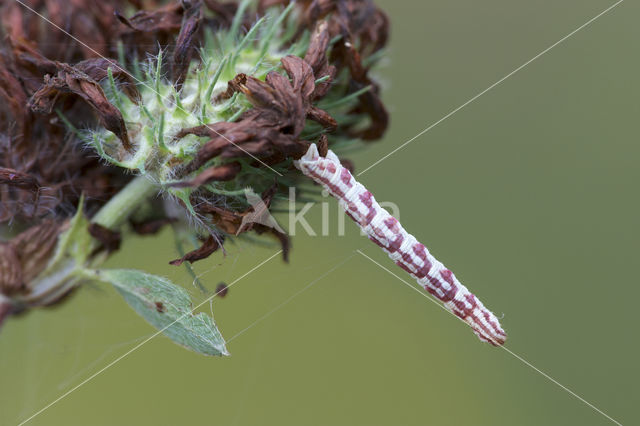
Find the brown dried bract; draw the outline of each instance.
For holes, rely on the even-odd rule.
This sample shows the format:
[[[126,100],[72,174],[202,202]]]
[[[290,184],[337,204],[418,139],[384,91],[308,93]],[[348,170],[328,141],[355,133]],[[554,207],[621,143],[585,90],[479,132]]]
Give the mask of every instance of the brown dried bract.
[[[47,58],[68,62],[103,55],[109,55],[109,46],[116,34],[114,30],[115,18],[113,14],[114,8],[130,2],[126,0],[109,0],[105,1],[77,0],[70,1],[66,0],[29,0],[23,2],[37,13],[32,12],[17,2],[13,1],[0,2],[0,23],[5,29],[7,34],[14,40],[20,38],[38,41],[40,49]],[[73,36],[72,37],[50,25],[43,25],[42,16],[46,16],[49,20]]]
[[[40,187],[37,178],[31,175],[13,169],[0,167],[0,184],[5,184],[28,190],[37,191]]]
[[[119,88],[134,102],[138,103],[140,96],[135,81],[132,76],[123,66],[113,59],[101,58],[91,58],[74,64],[74,68],[86,74],[97,83],[108,77],[108,70],[110,69],[115,80],[120,82]]]
[[[274,235],[279,241],[282,247],[284,260],[288,262],[288,257],[290,246],[290,241],[288,235],[270,227],[254,222],[244,223],[245,217],[259,213],[254,211],[254,207],[250,207],[243,211],[239,212],[230,210],[210,204],[200,204],[195,208],[198,212],[204,215],[210,215],[215,226],[226,234],[237,235],[244,232],[253,231],[259,234],[270,233]],[[278,188],[277,182],[260,195],[264,204],[260,207],[269,208]]]
[[[41,224],[29,228],[7,242],[0,243],[0,293],[9,295],[28,291],[28,283],[46,268],[49,259],[55,248],[59,234],[65,229],[65,225],[61,223],[52,221],[46,221]]]
[[[206,258],[219,249],[222,245],[221,241],[221,237],[209,235],[203,243],[201,247],[186,254],[182,257],[178,259],[168,262],[174,266],[180,266],[183,262],[187,261],[191,263],[196,261],[201,260]]]
[[[120,111],[108,101],[99,83],[80,70],[67,64],[57,63],[59,71],[56,76],[45,75],[45,84],[33,95],[29,101],[30,108],[37,112],[50,113],[59,97],[64,94],[74,94],[78,96],[90,105],[98,115],[103,126],[114,133],[122,142],[125,149],[131,152],[132,148],[124,120]]]
[[[0,243],[0,293],[8,295],[14,294],[24,289],[24,281],[22,277],[22,266],[15,247],[9,243]]]
[[[180,29],[184,10],[183,5],[179,2],[173,2],[154,10],[137,11],[131,18],[126,18],[117,10],[114,12],[119,21],[132,30],[141,32],[176,31]]]
[[[186,76],[195,46],[195,38],[198,30],[202,15],[201,8],[201,2],[190,3],[185,1],[183,3],[185,9],[181,28],[176,41],[176,45],[173,52],[172,75],[173,80],[176,87],[180,87],[184,81]]]
[[[227,158],[251,155],[259,158],[268,165],[278,163],[289,157],[298,158],[305,153],[309,143],[298,139],[305,125],[305,119],[315,120],[330,131],[336,129],[337,123],[329,114],[313,105],[312,101],[315,91],[315,76],[312,67],[304,60],[294,56],[288,56],[282,59],[282,65],[291,80],[276,72],[268,73],[265,82],[244,74],[239,74],[229,82],[227,91],[223,96],[230,96],[235,92],[243,93],[254,107],[243,114],[237,122],[223,122],[181,130],[177,136],[179,138],[189,134],[211,137],[211,140],[204,144],[194,161],[186,167],[185,172],[189,173],[195,171],[211,159],[218,156]]]
[[[195,178],[189,181],[180,182],[172,184],[173,187],[191,187],[195,188],[214,181],[229,181],[235,178],[241,170],[241,164],[238,162],[231,162],[223,165],[215,166],[208,168],[202,172]]]
[[[322,77],[329,76],[327,81],[317,84],[311,97],[313,100],[322,98],[326,95],[330,88],[337,71],[336,66],[330,65],[327,55],[327,51],[330,41],[330,37],[328,25],[326,21],[322,21],[317,24],[311,37],[309,46],[304,59],[311,67],[317,79]]]
[[[10,63],[10,59],[0,53],[0,96],[4,101],[2,106],[0,106],[0,111],[7,110],[7,118],[12,117],[15,124],[17,133],[22,134],[27,131],[29,127],[27,121],[30,115],[25,106],[27,102],[27,95],[23,89],[14,67]]]
[[[273,228],[269,227],[259,224],[255,224],[251,229],[259,235],[266,233],[272,234],[279,242],[281,246],[283,258],[284,262],[289,262],[289,254],[291,247],[291,241],[288,235]]]
[[[365,113],[370,119],[369,128],[351,131],[352,136],[368,140],[379,139],[384,133],[389,123],[388,114],[379,96],[379,88],[368,76],[368,69],[362,65],[362,58],[375,53],[387,44],[389,33],[389,22],[387,16],[370,0],[301,0],[305,25],[314,31],[306,58],[318,76],[318,59],[326,51],[329,38],[341,37],[333,48],[330,61],[337,71],[347,68],[351,76],[349,94],[370,86],[370,90],[360,96],[358,106],[351,112],[355,114]],[[287,4],[288,0],[262,0],[260,4]],[[320,90],[317,97],[323,93]]]
[[[111,230],[99,224],[95,223],[91,223],[88,228],[89,234],[99,242],[100,246],[94,251],[97,252],[105,250],[109,253],[116,251],[120,248],[121,240],[121,233],[116,231]]]
[[[359,103],[353,112],[358,113],[366,113],[370,118],[370,126],[364,130],[353,132],[353,136],[368,140],[376,140],[382,137],[388,126],[389,122],[389,118],[388,113],[378,94],[379,90],[376,84],[368,77],[366,69],[362,66],[359,52],[354,47],[352,43],[343,43],[336,46],[335,55],[341,55],[350,70],[352,78],[350,82],[350,93],[356,92],[366,87],[370,87],[370,89],[358,97]]]

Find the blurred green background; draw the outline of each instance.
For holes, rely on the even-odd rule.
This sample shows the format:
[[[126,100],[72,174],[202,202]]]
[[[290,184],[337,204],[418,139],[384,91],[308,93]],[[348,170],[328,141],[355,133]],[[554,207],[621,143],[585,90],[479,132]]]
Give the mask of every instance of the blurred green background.
[[[402,223],[498,315],[509,334],[508,347],[625,425],[638,423],[640,343],[638,337],[640,202],[638,195],[640,96],[640,5],[626,1],[359,178],[380,199],[400,205]],[[226,359],[199,357],[158,336],[32,420],[32,425],[427,425],[605,425],[611,422],[501,349],[481,344],[466,326],[354,251],[358,248],[397,273],[403,274],[349,222],[346,237],[336,237],[338,206],[331,201],[331,236],[296,236],[289,266],[278,257],[231,286],[228,297],[212,302],[216,320],[229,344],[232,356]],[[360,171],[614,3],[610,1],[441,0],[437,1],[377,0],[390,16],[393,30],[386,67],[379,73],[385,84],[385,99],[392,113],[392,126],[384,140],[350,156]],[[5,325],[0,336],[0,424],[17,424],[154,333],[110,288],[86,286],[62,308],[35,312]],[[184,270],[166,265],[176,255],[168,231],[158,240],[140,237],[111,259],[110,265],[141,268],[168,276],[200,297]],[[209,289],[221,281],[232,282],[277,250],[239,243],[195,266]],[[243,334],[239,333],[345,259],[342,265]],[[321,206],[315,206],[307,218],[320,230]]]

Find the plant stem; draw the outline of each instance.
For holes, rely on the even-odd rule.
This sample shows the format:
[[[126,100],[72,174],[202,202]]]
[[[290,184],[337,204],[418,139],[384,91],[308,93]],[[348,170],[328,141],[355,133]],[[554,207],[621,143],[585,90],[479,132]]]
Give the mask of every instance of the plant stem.
[[[118,227],[139,208],[140,204],[157,191],[156,184],[143,175],[135,178],[98,211],[98,213],[93,217],[92,222],[110,229]]]
[[[60,263],[56,263],[35,280],[31,292],[19,300],[14,300],[15,303],[32,306],[46,305],[61,297],[82,281],[83,277],[81,273],[84,269],[86,260],[80,261],[76,258],[64,258]],[[135,178],[105,204],[93,218],[92,222],[110,229],[116,228],[123,224],[140,206],[144,202],[157,191],[156,184],[144,176],[140,176]],[[98,246],[99,242],[94,238],[85,255],[90,253]],[[2,310],[2,302],[0,298],[0,315]]]

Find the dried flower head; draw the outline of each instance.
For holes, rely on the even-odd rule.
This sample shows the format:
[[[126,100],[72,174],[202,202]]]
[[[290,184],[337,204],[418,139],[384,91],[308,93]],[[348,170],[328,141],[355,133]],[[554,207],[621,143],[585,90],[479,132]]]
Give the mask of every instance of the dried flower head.
[[[263,210],[268,210],[302,178],[292,164],[306,152],[310,144],[329,133],[332,149],[381,137],[389,119],[368,71],[377,61],[387,38],[388,20],[369,0],[220,2],[213,0],[145,3],[149,9],[132,13],[128,2],[115,0],[96,3],[85,0],[40,2],[32,0],[23,7],[12,1],[0,5],[2,30],[8,43],[0,51],[0,93],[7,98],[0,121],[0,223],[12,224],[1,247],[0,317],[31,307],[55,303],[87,279],[111,283],[137,312],[175,341],[191,349],[208,354],[226,354],[224,342],[210,317],[193,314],[185,291],[162,278],[136,271],[98,269],[106,254],[118,249],[126,234],[120,227],[130,222],[134,231],[148,235],[170,223],[181,241],[200,239],[203,243],[170,263],[178,266],[203,259],[222,248],[225,240],[247,231],[272,234],[282,246],[286,260],[289,244],[286,233],[251,219],[262,213],[247,202],[246,191],[249,187]],[[40,25],[44,15],[55,25]],[[65,27],[73,38],[53,26]]]

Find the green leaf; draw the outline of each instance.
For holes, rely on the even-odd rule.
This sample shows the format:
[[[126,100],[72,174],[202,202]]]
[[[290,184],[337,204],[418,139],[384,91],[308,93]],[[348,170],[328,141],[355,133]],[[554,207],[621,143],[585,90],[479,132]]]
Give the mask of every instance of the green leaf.
[[[95,271],[95,278],[113,285],[135,311],[160,331],[176,343],[196,352],[206,355],[230,355],[226,349],[224,340],[211,317],[203,313],[193,314],[191,300],[186,290],[174,284],[165,278],[149,274],[136,270],[113,269]]]
[[[69,223],[69,227],[65,232],[61,234],[58,240],[55,253],[50,262],[48,268],[49,269],[56,265],[61,261],[67,258],[73,258],[77,265],[83,265],[86,261],[90,253],[92,238],[88,231],[89,222],[84,215],[83,206],[84,208],[84,196],[81,196],[76,213]]]

